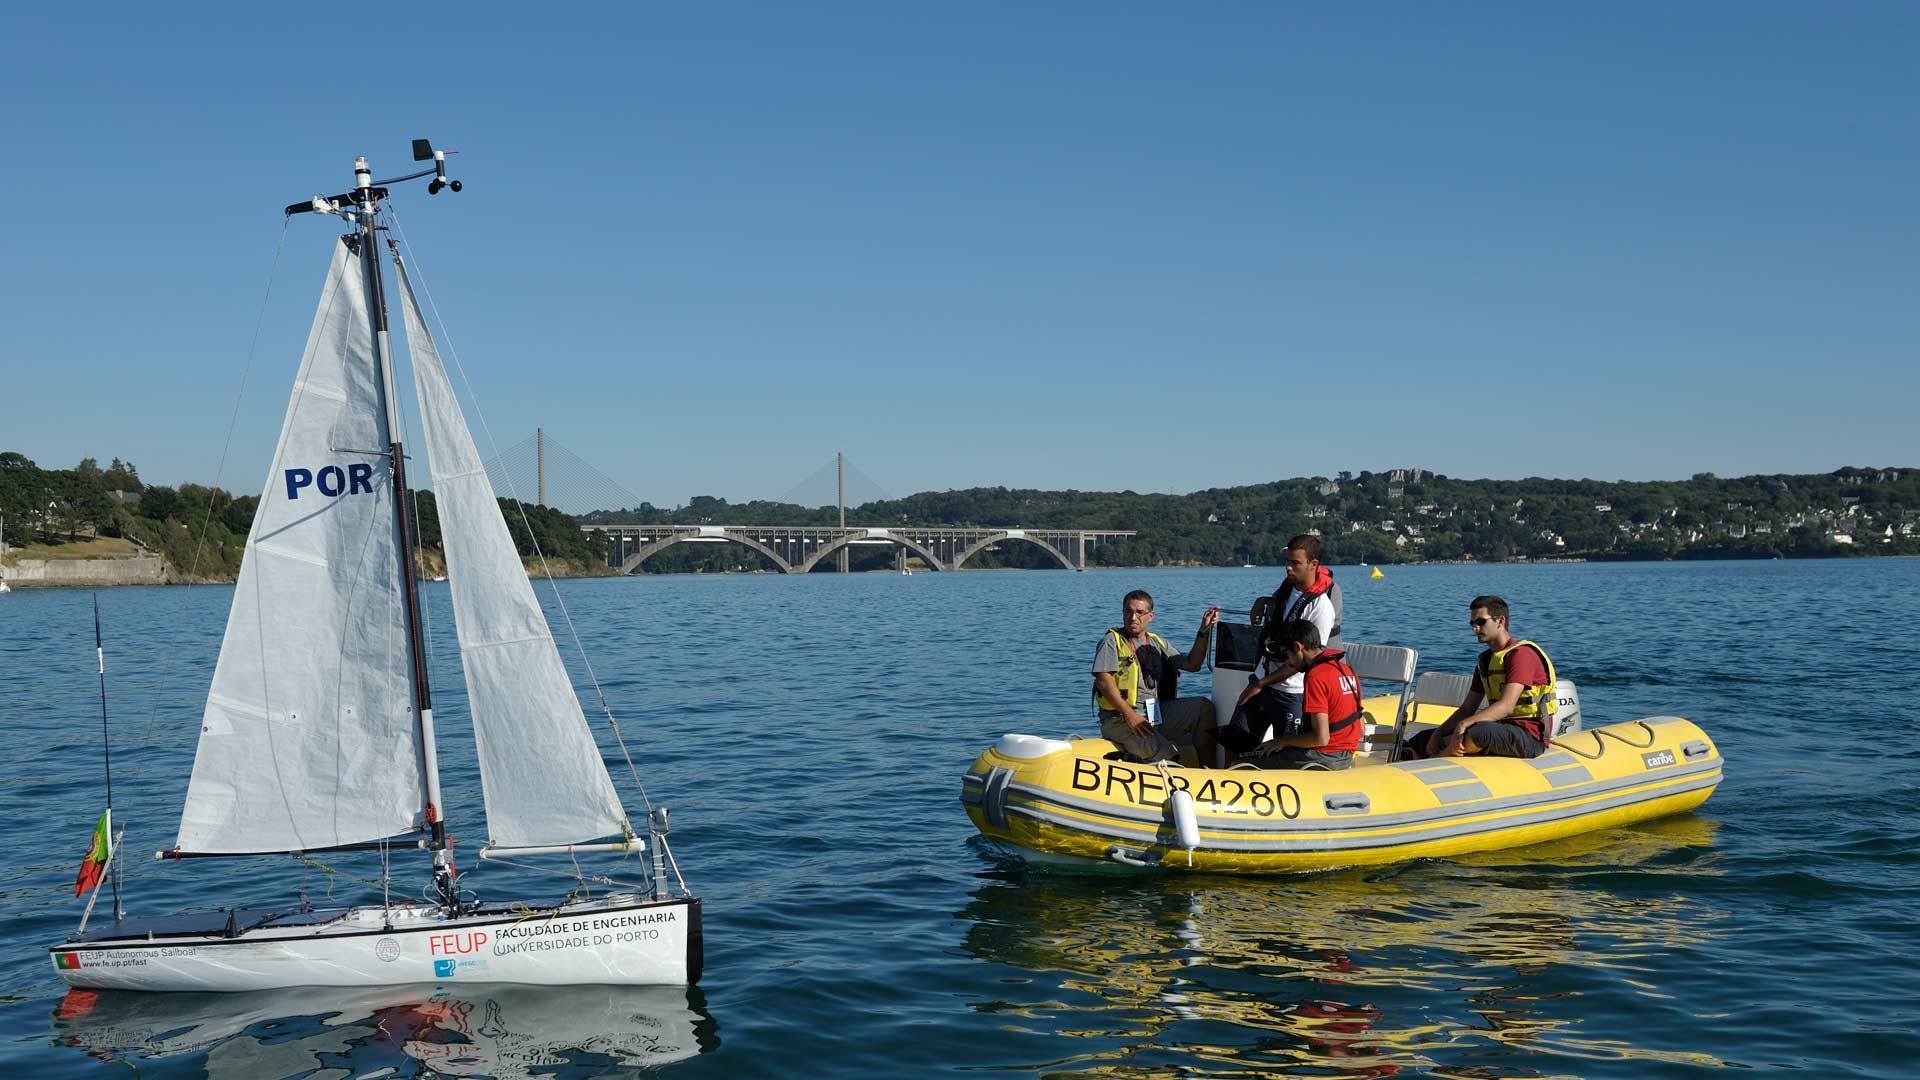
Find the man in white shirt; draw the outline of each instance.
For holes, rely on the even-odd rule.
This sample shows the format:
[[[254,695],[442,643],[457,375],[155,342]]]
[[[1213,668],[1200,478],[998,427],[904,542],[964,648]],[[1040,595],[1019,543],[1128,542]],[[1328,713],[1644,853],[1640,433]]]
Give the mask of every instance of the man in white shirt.
[[[1261,643],[1264,657],[1261,674],[1239,695],[1232,721],[1218,732],[1219,741],[1233,753],[1248,753],[1264,741],[1266,728],[1272,727],[1272,738],[1297,734],[1302,720],[1304,677],[1299,667],[1286,659],[1286,650],[1272,637],[1277,627],[1298,619],[1314,625],[1326,649],[1341,650],[1343,597],[1328,568],[1322,565],[1323,548],[1319,537],[1303,533],[1288,540],[1284,581],[1272,596],[1256,599],[1252,610],[1253,620],[1262,623]]]

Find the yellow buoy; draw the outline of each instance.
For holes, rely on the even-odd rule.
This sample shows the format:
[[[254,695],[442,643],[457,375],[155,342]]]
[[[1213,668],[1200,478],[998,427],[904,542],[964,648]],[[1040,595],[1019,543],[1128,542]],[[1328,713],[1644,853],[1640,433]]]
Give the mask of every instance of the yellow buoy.
[[[1384,577],[1384,575],[1379,568],[1380,567],[1374,566],[1370,575],[1371,579],[1380,579]]]

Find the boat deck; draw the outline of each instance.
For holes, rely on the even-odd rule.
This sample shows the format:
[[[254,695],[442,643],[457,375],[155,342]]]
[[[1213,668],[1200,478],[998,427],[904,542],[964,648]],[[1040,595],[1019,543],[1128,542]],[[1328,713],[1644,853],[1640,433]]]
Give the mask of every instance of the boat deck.
[[[236,909],[151,917],[129,918],[90,930],[71,939],[71,943],[90,943],[137,938],[201,937],[215,935],[237,936],[248,931],[271,928],[316,927],[339,921],[353,909],[339,908],[299,910]]]
[[[406,903],[387,909],[374,905],[299,910],[242,908],[151,917],[126,918],[71,937],[61,946],[185,938],[236,938],[258,931],[317,929],[335,924],[367,923],[367,927],[429,925],[446,921],[440,908]],[[481,904],[466,908],[453,923],[527,917],[531,913],[556,913],[564,906],[558,901],[541,904]],[[586,913],[606,907],[629,906],[637,899],[631,894],[621,894],[574,905],[570,910]]]

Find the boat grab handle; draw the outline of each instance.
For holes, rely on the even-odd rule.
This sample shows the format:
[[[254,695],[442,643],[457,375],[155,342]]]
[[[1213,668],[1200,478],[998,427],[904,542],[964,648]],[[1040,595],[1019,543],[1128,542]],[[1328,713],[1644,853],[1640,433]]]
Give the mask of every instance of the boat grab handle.
[[[1145,856],[1145,852],[1127,848],[1120,845],[1112,845],[1107,852],[1108,857],[1114,861],[1137,867],[1149,867],[1153,865]]]
[[[1712,752],[1710,745],[1703,741],[1696,740],[1684,744],[1682,748],[1682,755],[1687,760],[1691,760],[1708,755]]]
[[[1325,795],[1323,802],[1326,812],[1331,815],[1362,814],[1370,812],[1370,801],[1366,793],[1356,792]]]

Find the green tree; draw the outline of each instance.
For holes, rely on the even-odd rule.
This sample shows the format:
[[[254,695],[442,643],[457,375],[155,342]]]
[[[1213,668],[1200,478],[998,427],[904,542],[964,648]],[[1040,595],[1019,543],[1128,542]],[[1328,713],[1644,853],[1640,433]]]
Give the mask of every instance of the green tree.
[[[233,499],[222,513],[222,523],[229,532],[243,537],[249,533],[260,499],[256,496],[242,496]]]
[[[9,451],[0,454],[0,517],[15,537],[9,543],[18,544],[26,540],[31,531],[45,529],[45,510],[55,494],[51,488],[48,474],[23,455]]]
[[[179,494],[174,488],[165,486],[151,486],[144,489],[139,504],[139,516],[150,520],[161,521],[178,517],[182,504]]]
[[[137,493],[142,489],[136,467],[130,462],[124,462],[117,457],[112,459],[110,466],[104,471],[103,478],[109,490]]]
[[[84,458],[77,467],[66,474],[60,487],[59,497],[64,505],[70,533],[84,527],[97,534],[102,526],[111,520],[114,507],[102,472],[93,458]]]

